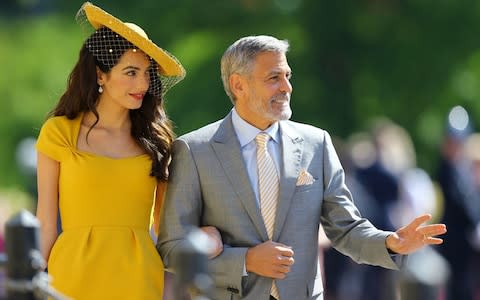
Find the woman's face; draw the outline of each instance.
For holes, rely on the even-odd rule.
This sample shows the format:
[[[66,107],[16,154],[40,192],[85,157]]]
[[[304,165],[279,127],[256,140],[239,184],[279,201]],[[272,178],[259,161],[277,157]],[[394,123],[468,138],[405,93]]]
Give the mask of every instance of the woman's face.
[[[149,73],[150,65],[150,61],[146,55],[141,51],[137,49],[130,49],[123,54],[116,65],[107,73],[101,71],[97,71],[98,83],[103,89],[103,93],[100,94],[100,101],[108,101],[118,105],[127,109],[137,109],[141,107],[145,95],[149,87],[150,79]]]

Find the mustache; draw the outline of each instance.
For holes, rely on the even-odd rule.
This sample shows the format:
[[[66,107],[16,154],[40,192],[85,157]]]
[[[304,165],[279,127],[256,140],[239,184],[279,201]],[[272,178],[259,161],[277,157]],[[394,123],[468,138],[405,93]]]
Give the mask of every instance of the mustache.
[[[290,94],[288,93],[284,93],[286,94],[281,94],[273,96],[270,100],[273,101],[290,101]]]

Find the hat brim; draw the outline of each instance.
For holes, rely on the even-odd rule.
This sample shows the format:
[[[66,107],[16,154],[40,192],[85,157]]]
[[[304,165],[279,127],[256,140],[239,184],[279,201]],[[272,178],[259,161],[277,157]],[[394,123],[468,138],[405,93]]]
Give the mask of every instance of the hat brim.
[[[123,22],[100,8],[88,2],[87,2],[82,5],[79,12],[83,10],[90,24],[96,29],[104,26],[109,28],[130,42],[156,61],[159,66],[159,73],[165,76],[185,77],[185,71],[182,65],[170,54],[159,47],[149,39],[143,36],[128,26]]]

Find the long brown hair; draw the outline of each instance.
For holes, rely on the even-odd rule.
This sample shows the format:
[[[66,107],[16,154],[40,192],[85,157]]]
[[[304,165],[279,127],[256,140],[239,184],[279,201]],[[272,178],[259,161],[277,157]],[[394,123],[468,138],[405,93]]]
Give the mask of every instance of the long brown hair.
[[[148,91],[143,100],[142,106],[138,109],[134,110],[130,110],[131,128],[131,135],[139,145],[150,157],[152,161],[151,175],[160,180],[166,181],[168,178],[168,166],[171,156],[171,145],[174,139],[174,135],[171,122],[164,109],[164,102],[161,96],[155,96]],[[99,96],[96,72],[97,65],[104,72],[109,72],[111,68],[107,67],[96,59],[84,44],[80,51],[79,58],[77,62],[69,76],[65,93],[61,97],[57,105],[49,114],[49,116],[65,116],[69,119],[74,119],[81,113],[91,111],[97,118],[95,123],[91,126],[90,130],[99,122],[99,115],[96,109],[98,102]],[[125,51],[117,54],[116,64]]]

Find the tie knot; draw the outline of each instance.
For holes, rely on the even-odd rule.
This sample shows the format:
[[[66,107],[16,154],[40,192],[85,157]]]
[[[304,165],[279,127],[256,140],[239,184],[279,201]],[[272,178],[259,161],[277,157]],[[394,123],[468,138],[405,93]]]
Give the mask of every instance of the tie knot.
[[[267,143],[270,138],[270,137],[267,133],[263,132],[261,132],[256,136],[255,140],[256,140],[257,147],[262,148],[266,148]]]

